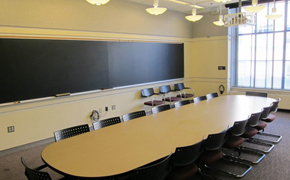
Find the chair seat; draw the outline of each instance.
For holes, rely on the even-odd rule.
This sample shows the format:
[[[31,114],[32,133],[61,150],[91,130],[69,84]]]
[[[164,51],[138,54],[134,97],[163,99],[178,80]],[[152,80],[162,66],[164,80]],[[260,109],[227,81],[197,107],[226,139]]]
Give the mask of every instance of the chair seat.
[[[184,94],[180,95],[177,95],[177,97],[178,97],[181,98],[179,97],[186,98],[190,98],[194,96],[193,94]]]
[[[267,118],[263,119],[262,120],[268,123],[269,123],[275,120],[276,118],[276,116],[272,114],[270,114]]]
[[[172,170],[167,176],[164,180],[186,180],[193,176],[198,170],[197,164],[196,166],[193,162],[192,164],[186,165],[188,166],[177,167]]]
[[[222,146],[230,149],[234,149],[240,145],[244,142],[244,138],[243,137],[235,136],[229,136],[224,145]]]
[[[257,134],[258,132],[258,130],[257,129],[252,127],[248,127],[242,136],[242,137],[246,138],[250,138]]]
[[[182,99],[178,97],[173,97],[169,98],[171,97],[167,97],[164,99],[163,100],[171,102],[169,101],[173,102],[175,101],[179,101]]]
[[[161,105],[164,104],[164,101],[158,100],[152,100],[154,101],[150,101],[144,102],[144,105],[155,106]]]
[[[221,150],[217,149],[218,150],[208,150],[202,153],[200,157],[199,156],[198,161],[204,164],[211,164],[216,161],[220,159],[221,157],[222,159],[223,153]]]
[[[268,124],[264,121],[260,121],[258,125],[254,127],[259,131],[260,130],[266,129],[265,128],[267,125]]]

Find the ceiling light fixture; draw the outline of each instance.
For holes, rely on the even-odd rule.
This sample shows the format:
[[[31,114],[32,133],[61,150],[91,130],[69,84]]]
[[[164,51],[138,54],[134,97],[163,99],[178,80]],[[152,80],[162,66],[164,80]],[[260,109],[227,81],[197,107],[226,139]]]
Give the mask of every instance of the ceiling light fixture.
[[[232,0],[214,0],[215,2],[222,3],[226,3]]]
[[[217,26],[223,26],[224,25],[223,16],[221,13],[222,10],[221,7],[222,4],[220,4],[220,8],[219,12],[220,10],[219,20],[218,21],[214,21],[213,24]]]
[[[192,7],[198,9],[204,9],[204,7],[197,5],[189,5]]]
[[[203,16],[204,15],[196,15],[196,10],[194,7],[192,10],[192,15],[186,16],[185,18],[189,21],[195,22],[200,20]]]
[[[85,0],[88,2],[94,5],[99,5],[97,6],[102,5],[103,5],[109,2],[111,0]]]
[[[247,12],[256,13],[263,10],[265,7],[266,6],[258,5],[258,0],[252,0],[252,6],[245,7],[245,9]]]
[[[150,14],[155,15],[159,15],[164,13],[167,9],[168,8],[158,7],[159,3],[159,0],[154,0],[153,6],[155,7],[151,8],[147,8],[146,11]]]
[[[283,14],[277,14],[276,11],[276,7],[275,0],[274,1],[274,7],[272,9],[272,14],[270,15],[266,15],[265,17],[270,20],[275,20],[283,16],[281,15]]]
[[[189,3],[177,0],[170,0],[168,1],[174,2],[179,4],[188,5]]]

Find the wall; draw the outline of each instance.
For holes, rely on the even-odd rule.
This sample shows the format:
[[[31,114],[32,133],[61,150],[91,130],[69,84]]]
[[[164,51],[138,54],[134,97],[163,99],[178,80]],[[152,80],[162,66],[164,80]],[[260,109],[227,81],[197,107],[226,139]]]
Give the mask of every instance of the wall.
[[[194,38],[192,42],[192,49],[194,50],[193,57],[194,63],[192,67],[192,76],[191,80],[193,81],[193,87],[197,93],[195,95],[200,96],[213,92],[219,92],[219,86],[222,85],[226,88],[224,94],[227,94],[230,88],[230,76],[229,72],[230,66],[228,62],[228,46],[229,40],[227,36],[218,36],[215,37]],[[227,70],[218,70],[218,66],[225,66]]]
[[[192,76],[193,86],[197,93],[197,96],[205,95],[205,94],[213,92],[219,92],[219,86],[222,85],[225,87],[225,94],[229,93],[230,87],[230,60],[229,62],[230,54],[230,48],[229,50],[230,39],[228,36],[228,28],[215,26],[213,22],[218,20],[218,15],[214,15],[209,12],[202,14],[203,18],[199,21],[195,22],[193,28],[193,42],[192,40],[193,57],[194,63],[192,67]],[[226,70],[218,70],[218,66],[226,66]],[[223,14],[228,14],[227,10],[223,10]]]
[[[153,16],[148,14],[145,10],[146,6],[125,2],[118,0],[109,2],[107,5],[99,7],[91,5],[84,0],[28,0],[24,1],[18,0],[1,0],[0,5],[0,36],[5,37],[44,38],[98,40],[131,41],[184,42],[185,78],[181,79],[164,82],[158,82],[149,84],[97,92],[74,96],[57,98],[20,104],[9,105],[0,107],[0,151],[52,137],[54,131],[75,125],[87,123],[91,125],[91,121],[89,117],[92,110],[101,108],[103,112],[101,119],[117,116],[134,111],[144,109],[149,112],[150,108],[143,105],[145,99],[141,98],[141,89],[149,87],[154,87],[157,92],[159,86],[181,82],[185,82],[185,85],[194,88],[197,95],[204,95],[211,92],[217,91],[220,84],[227,85],[227,78],[228,74],[224,71],[218,71],[216,65],[227,65],[227,36],[220,36],[208,38],[204,37],[193,39],[192,31],[196,25],[185,20],[184,14],[172,11],[169,11],[160,16]],[[15,133],[7,133],[7,126],[15,126]],[[106,114],[104,110],[105,106],[109,106],[109,110]],[[116,110],[111,109],[111,105],[116,105]]]
[[[0,5],[0,10],[1,14],[0,18],[1,26],[24,27],[32,27],[48,29],[90,31],[99,32],[122,33],[129,34],[156,35],[171,37],[180,37],[189,38],[192,36],[191,29],[192,24],[184,18],[184,14],[172,11],[168,11],[164,14],[159,16],[153,16],[147,13],[145,10],[147,6],[141,5],[120,0],[113,0],[103,6],[97,6],[87,3],[86,0],[34,0],[1,0]]]
[[[212,14],[209,12],[205,13],[202,13],[203,17],[201,20],[194,23],[193,29],[192,33],[194,38],[205,37],[223,36],[227,36],[228,34],[228,28],[224,27],[215,26],[213,23],[214,21],[218,21],[219,15],[220,14]],[[226,9],[227,10],[223,10],[223,14],[228,14],[228,10]]]

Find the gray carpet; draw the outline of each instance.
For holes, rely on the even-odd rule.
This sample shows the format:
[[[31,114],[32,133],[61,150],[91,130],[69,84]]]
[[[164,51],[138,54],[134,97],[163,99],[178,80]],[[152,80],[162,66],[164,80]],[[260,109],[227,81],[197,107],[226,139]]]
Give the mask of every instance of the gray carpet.
[[[241,179],[244,180],[290,180],[290,156],[289,152],[290,148],[290,112],[280,111],[276,113],[277,119],[272,123],[268,124],[265,130],[267,132],[283,135],[283,139],[274,148],[259,164],[253,166],[252,170]],[[25,180],[26,178],[24,174],[24,168],[20,162],[20,158],[24,157],[28,166],[32,167],[36,167],[43,164],[41,157],[41,151],[49,144],[46,144],[5,155],[0,157],[0,180]],[[53,178],[53,179],[57,179],[63,177],[48,168],[44,169],[44,170],[49,172]],[[229,180],[239,179],[228,175],[217,174],[213,173],[217,176],[222,179]]]

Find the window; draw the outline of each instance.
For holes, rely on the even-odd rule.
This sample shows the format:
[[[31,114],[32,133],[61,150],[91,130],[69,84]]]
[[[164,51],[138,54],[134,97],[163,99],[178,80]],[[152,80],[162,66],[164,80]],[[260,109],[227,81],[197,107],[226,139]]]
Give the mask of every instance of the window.
[[[237,37],[236,50],[233,54],[235,57],[233,76],[233,86],[238,87],[257,88],[290,90],[290,13],[287,12],[290,8],[290,0],[280,1],[276,2],[277,12],[283,14],[283,17],[275,21],[269,20],[264,15],[271,14],[274,4],[272,3],[262,4],[266,6],[263,11],[257,13],[257,22],[255,26],[250,26],[250,25],[238,27],[236,31]]]

